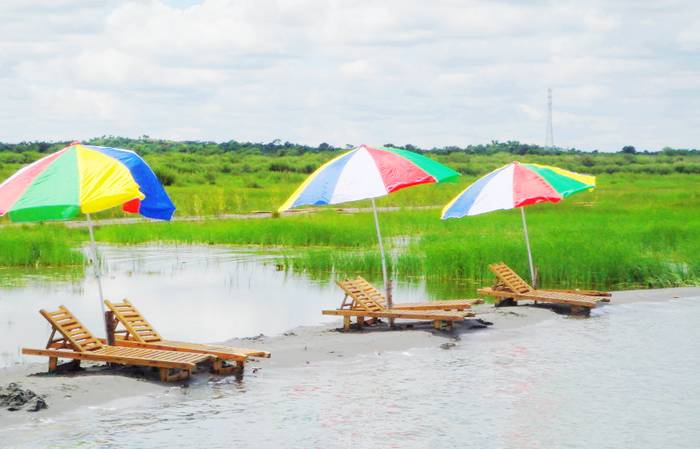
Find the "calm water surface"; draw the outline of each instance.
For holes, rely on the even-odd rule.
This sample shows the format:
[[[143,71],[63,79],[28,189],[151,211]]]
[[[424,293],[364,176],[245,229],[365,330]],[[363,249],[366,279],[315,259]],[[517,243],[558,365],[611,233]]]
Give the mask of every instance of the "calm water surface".
[[[187,246],[157,246],[117,247],[103,246],[100,250],[105,262],[103,285],[106,298],[116,300],[129,298],[165,338],[202,342],[220,342],[231,338],[259,335],[276,335],[301,325],[314,325],[338,319],[320,315],[320,309],[338,307],[343,296],[332,280],[316,280],[300,275],[277,270],[274,262],[275,256],[227,248]],[[22,362],[20,347],[44,347],[51,330],[50,326],[37,311],[42,308],[51,310],[65,304],[95,335],[104,336],[96,282],[89,267],[84,275],[64,271],[38,272],[31,270],[0,274],[0,368]],[[394,290],[406,302],[428,299],[423,282],[400,284]]]
[[[66,415],[9,428],[0,427],[0,446],[10,448],[194,448],[375,448],[502,448],[695,449],[700,447],[700,298],[666,302],[605,306],[588,319],[573,319],[557,315],[536,325],[513,330],[491,329],[466,335],[457,347],[447,351],[435,348],[370,354],[314,364],[301,368],[266,368],[246,375],[242,381],[209,382],[202,375],[188,388],[173,387],[165,394],[113,402],[101,407],[83,408]],[[318,307],[336,305],[337,291],[326,284],[312,285],[308,280],[288,278],[270,268],[231,259],[231,253],[222,250],[220,261],[177,255],[187,268],[156,255],[135,259],[131,255],[111,266],[107,289],[135,299],[149,315],[160,316],[163,305],[173,305],[170,320],[184,319],[192,303],[201,304],[220,329],[197,328],[192,335],[203,333],[211,340],[260,331],[261,327],[247,328],[250,319],[271,333],[297,322],[319,323]],[[72,285],[29,287],[29,292],[1,290],[2,317],[9,311],[31,309],[14,315],[14,322],[34,326],[37,307],[54,305],[57,294],[87,318],[97,314],[89,283]],[[134,274],[146,268],[165,285],[159,288],[149,283],[150,275]],[[164,319],[162,331],[186,337]],[[278,310],[272,324],[264,324],[269,310]],[[36,329],[28,326],[21,339],[29,338]],[[253,295],[259,287],[269,296]],[[185,293],[177,290],[183,285],[190,285]],[[209,296],[229,292],[216,300]],[[98,329],[96,317],[89,324]],[[6,338],[8,326],[0,331]]]
[[[495,329],[471,334],[452,350],[418,349],[360,356],[296,369],[269,368],[246,376],[242,382],[200,383],[187,389],[172,388],[168,394],[150,397],[135,404],[125,401],[15,428],[0,430],[0,440],[12,448],[46,447],[53,448],[153,448],[157,447],[356,448],[390,447],[401,448],[630,448],[641,449],[700,448],[700,383],[696,380],[700,367],[698,329],[700,325],[700,300],[680,300],[672,302],[609,306],[589,319],[569,319],[559,316],[530,327],[508,331]]]

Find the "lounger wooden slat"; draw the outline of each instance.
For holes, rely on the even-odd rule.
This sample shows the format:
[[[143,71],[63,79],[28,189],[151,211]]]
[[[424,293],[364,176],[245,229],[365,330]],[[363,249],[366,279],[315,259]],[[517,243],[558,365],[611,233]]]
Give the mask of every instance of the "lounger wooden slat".
[[[463,320],[465,316],[463,312],[441,311],[424,311],[402,310],[389,309],[382,311],[369,311],[347,310],[324,310],[323,314],[328,315],[351,316],[357,316],[359,315],[371,318],[399,318],[425,320],[435,320],[446,321]]]
[[[248,357],[270,357],[270,353],[266,351],[229,347],[221,345],[199,344],[169,340],[165,340],[141,314],[132,303],[125,299],[120,303],[116,303],[106,300],[105,304],[113,313],[118,323],[122,328],[115,333],[115,345],[144,348],[150,348],[187,353],[198,353],[213,356],[222,361],[234,361],[241,369]],[[135,327],[134,322],[140,323]]]
[[[356,279],[351,280],[347,279],[337,283],[348,295],[355,295],[361,298],[364,295],[370,299],[369,304],[367,301],[360,299],[359,303],[370,310],[383,310],[387,308],[387,301],[383,294],[367,281],[363,278],[358,276]],[[460,299],[458,300],[450,300],[432,301],[417,303],[400,303],[392,305],[392,309],[411,310],[463,310],[471,308],[474,305],[483,303],[482,299]]]
[[[186,357],[180,357],[178,353],[170,351],[135,348],[125,348],[107,345],[93,336],[87,328],[64,306],[60,306],[58,311],[53,312],[39,311],[52,326],[52,331],[45,349],[22,348],[22,353],[28,355],[45,356],[49,358],[49,372],[58,368],[58,359],[70,359],[76,361],[86,360],[125,365],[155,367],[160,369],[160,378],[164,381],[185,379],[190,376],[191,372],[199,363],[214,362],[214,357],[209,355],[191,353]],[[173,375],[170,370],[178,370]],[[61,337],[54,338],[57,332]]]
[[[501,305],[502,301],[508,300],[517,304],[518,301],[528,301],[563,304],[571,306],[572,313],[582,313],[587,314],[601,302],[610,302],[609,293],[600,291],[603,295],[584,294],[575,291],[553,290],[544,290],[534,289],[516,273],[504,263],[490,264],[489,269],[496,275],[498,282],[492,287],[483,288],[476,290],[480,295],[489,296],[496,298],[496,305]]]
[[[470,299],[468,300],[445,300],[433,301],[418,303],[405,303],[394,305],[392,309],[409,310],[462,310],[468,308],[466,304],[473,305],[482,304],[484,300],[478,299]]]
[[[344,329],[349,331],[351,317],[356,317],[358,326],[362,327],[365,323],[365,318],[375,319],[379,318],[425,320],[433,321],[435,327],[440,328],[443,322],[450,324],[455,321],[460,321],[469,316],[475,316],[471,311],[463,311],[479,301],[456,301],[452,304],[445,304],[450,301],[441,301],[433,307],[427,307],[432,303],[403,304],[395,305],[389,310],[386,306],[386,301],[383,295],[363,278],[359,277],[353,280],[347,279],[336,283],[346,293],[339,308],[335,310],[323,310],[321,314],[328,315],[344,316]]]
[[[175,362],[163,360],[156,360],[146,357],[137,357],[121,356],[117,353],[89,352],[83,353],[63,350],[23,348],[22,353],[27,355],[45,356],[51,358],[80,360],[84,360],[100,362],[106,362],[123,365],[146,366],[169,369],[193,370],[199,362],[199,360],[191,362]]]

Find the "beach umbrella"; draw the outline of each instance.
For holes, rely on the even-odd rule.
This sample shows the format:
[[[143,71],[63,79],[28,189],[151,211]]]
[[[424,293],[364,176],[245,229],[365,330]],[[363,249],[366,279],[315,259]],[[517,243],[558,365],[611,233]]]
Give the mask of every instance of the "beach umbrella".
[[[524,207],[533,204],[544,202],[556,203],[575,193],[595,188],[596,181],[594,176],[576,173],[552,166],[514,162],[495,170],[474,182],[447,204],[442,211],[441,219],[456,218],[477,215],[498,210],[520,208],[532,283],[536,282]]]
[[[174,205],[153,172],[143,159],[133,151],[74,143],[23,168],[0,184],[0,216],[7,215],[13,222],[34,222],[72,219],[80,213],[86,214],[89,230],[94,271],[97,280],[101,306],[104,315],[103,294],[91,214],[122,205],[124,211],[155,219],[170,220],[175,210]]]
[[[383,278],[388,307],[392,307],[392,302],[387,274],[385,255],[379,224],[375,198],[380,197],[404,188],[420,184],[444,182],[458,177],[459,173],[431,159],[411,151],[390,147],[373,148],[364,144],[327,162],[310,175],[279,209],[279,212],[305,205],[319,205],[336,204],[366,199],[371,201],[381,258]]]

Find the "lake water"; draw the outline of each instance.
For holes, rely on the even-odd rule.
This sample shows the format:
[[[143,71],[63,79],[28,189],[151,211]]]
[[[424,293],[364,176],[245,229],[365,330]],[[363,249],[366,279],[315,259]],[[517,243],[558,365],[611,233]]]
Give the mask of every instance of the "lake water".
[[[569,319],[553,314],[551,319],[526,328],[472,333],[453,350],[418,349],[366,355],[299,368],[271,368],[246,376],[242,382],[198,383],[187,389],[173,388],[169,394],[149,397],[134,404],[124,401],[12,429],[0,429],[0,439],[9,448],[151,448],[230,447],[283,448],[495,448],[697,449],[700,445],[700,367],[698,329],[700,325],[700,301],[691,299],[660,303],[641,303],[625,306],[608,306],[588,319]]]
[[[107,299],[118,300],[126,298],[132,301],[161,334],[170,339],[204,342],[220,342],[235,337],[255,336],[259,334],[276,335],[301,325],[316,325],[339,320],[334,317],[322,316],[320,311],[325,308],[336,308],[342,300],[342,293],[334,283],[332,275],[322,280],[278,270],[274,261],[278,257],[249,250],[193,246],[139,246],[121,247],[101,246],[100,251],[104,264],[103,288]],[[86,274],[54,270],[42,275],[33,270],[0,274],[0,368],[21,362],[20,347],[44,347],[51,330],[50,326],[38,312],[42,308],[53,310],[64,304],[96,335],[104,336],[102,317],[96,282],[89,267]],[[394,288],[395,296],[406,302],[430,299],[423,282],[401,283]]]
[[[268,368],[246,375],[241,382],[228,378],[218,383],[199,377],[186,390],[175,386],[166,393],[124,400],[10,428],[0,428],[0,445],[4,448],[232,448],[460,448],[499,449],[503,448],[696,449],[700,446],[700,302],[697,298],[664,302],[611,305],[595,310],[589,319],[572,319],[558,315],[534,325],[510,330],[494,329],[467,334],[453,350],[416,349],[348,357],[300,368]],[[136,299],[148,315],[159,316],[163,305],[173,306],[167,318],[178,322],[199,303],[216,323],[195,330],[214,340],[263,331],[273,333],[293,324],[320,323],[319,307],[337,305],[338,292],[326,283],[315,284],[300,277],[291,277],[226,250],[213,250],[220,259],[189,257],[177,250],[179,260],[144,250],[144,257],[118,259],[121,249],[109,250],[111,265],[106,290]],[[55,305],[54,295],[59,295],[98,330],[97,308],[89,281],[0,292],[3,316],[9,310],[32,309],[13,316],[17,323],[40,322],[36,308]],[[164,318],[163,332],[177,334],[177,324],[169,326]],[[275,309],[279,316],[266,325],[267,313]],[[33,327],[21,332],[23,341],[36,331]],[[160,288],[149,283],[150,276],[162,280]],[[419,288],[407,288],[405,294],[420,295]],[[189,286],[187,292],[179,292],[178,284]],[[247,320],[257,321],[256,328],[248,327]],[[215,293],[223,297],[217,300],[208,297]],[[266,296],[252,294],[260,289]],[[8,327],[0,331],[5,338]]]

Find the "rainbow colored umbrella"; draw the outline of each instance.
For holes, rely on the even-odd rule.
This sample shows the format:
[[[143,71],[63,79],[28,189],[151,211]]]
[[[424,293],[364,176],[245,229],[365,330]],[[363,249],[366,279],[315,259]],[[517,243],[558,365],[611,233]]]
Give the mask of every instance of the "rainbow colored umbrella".
[[[429,183],[437,183],[455,179],[459,173],[431,159],[416,153],[402,149],[382,147],[376,148],[362,145],[333,159],[322,166],[309,176],[279,209],[279,212],[305,205],[320,205],[335,204],[366,199],[371,199],[376,229],[381,255],[383,277],[389,308],[392,303],[387,274],[385,256],[379,225],[376,205],[374,199],[410,186]]]
[[[575,193],[593,189],[596,185],[595,176],[576,173],[552,166],[514,162],[493,171],[469,186],[444,207],[441,218],[446,219],[477,215],[497,210],[521,208],[521,212],[532,282],[535,283],[535,277],[525,215],[524,206],[544,202],[556,203]]]
[[[93,253],[93,264],[98,284],[101,306],[104,313],[102,286],[97,261],[97,254],[90,214],[120,206],[127,212],[138,213],[148,218],[170,220],[176,208],[155,175],[143,159],[132,151],[98,146],[86,145],[75,142],[67,147],[28,165],[0,184],[0,216],[7,215],[14,222],[31,222],[51,220],[64,220],[74,218],[81,212],[87,215],[90,236]]]
[[[125,211],[156,219],[169,220],[175,211],[175,207],[150,168],[142,158],[132,151],[76,143],[24,167],[0,185],[0,216],[7,214],[12,221],[19,222],[72,219],[80,213],[90,214],[123,205]]]

